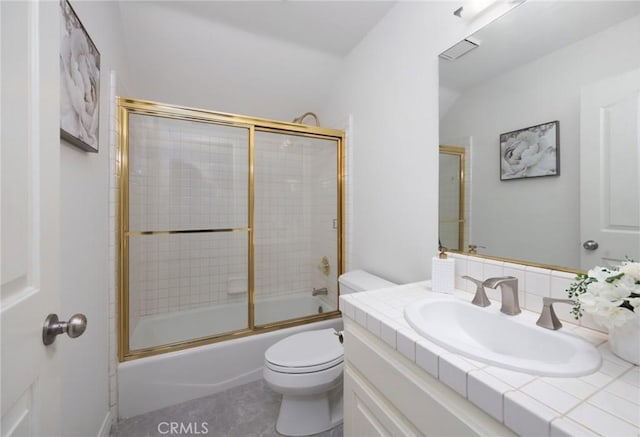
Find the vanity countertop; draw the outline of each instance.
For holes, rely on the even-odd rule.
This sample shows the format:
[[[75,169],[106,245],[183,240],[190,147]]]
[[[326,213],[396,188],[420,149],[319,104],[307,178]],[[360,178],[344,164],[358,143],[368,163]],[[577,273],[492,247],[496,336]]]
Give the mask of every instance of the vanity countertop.
[[[543,436],[640,436],[640,368],[617,357],[609,351],[606,334],[566,323],[563,328],[595,345],[602,355],[602,367],[593,374],[581,377],[565,378],[537,376],[488,365],[448,351],[424,338],[411,328],[404,318],[403,311],[406,305],[430,296],[443,296],[431,291],[429,281],[340,296],[343,315],[353,320],[425,371],[451,388],[490,415],[520,435]],[[524,310],[520,317],[528,317],[534,325],[538,315]],[[469,293],[457,290],[455,296],[468,301],[473,297]]]

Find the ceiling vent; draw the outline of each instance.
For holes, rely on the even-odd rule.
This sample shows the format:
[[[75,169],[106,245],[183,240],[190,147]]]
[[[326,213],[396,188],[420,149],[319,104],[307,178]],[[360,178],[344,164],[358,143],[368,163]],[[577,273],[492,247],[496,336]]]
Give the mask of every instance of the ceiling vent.
[[[439,56],[444,59],[451,61],[453,61],[459,58],[468,53],[479,46],[479,43],[474,42],[470,39],[464,39],[450,48],[440,54]]]

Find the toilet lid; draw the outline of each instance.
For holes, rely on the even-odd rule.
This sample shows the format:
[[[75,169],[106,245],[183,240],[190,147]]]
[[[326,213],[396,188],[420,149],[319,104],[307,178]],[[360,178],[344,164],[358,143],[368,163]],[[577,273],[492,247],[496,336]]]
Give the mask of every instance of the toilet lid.
[[[343,361],[343,347],[335,333],[335,329],[327,329],[303,332],[290,336],[272,345],[265,353],[265,361],[268,367],[274,370],[287,373],[305,373],[323,370],[335,366]]]

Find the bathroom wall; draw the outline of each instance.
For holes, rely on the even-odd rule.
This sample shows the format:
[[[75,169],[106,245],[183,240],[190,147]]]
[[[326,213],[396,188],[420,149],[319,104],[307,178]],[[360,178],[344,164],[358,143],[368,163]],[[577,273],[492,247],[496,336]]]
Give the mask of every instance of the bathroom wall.
[[[88,326],[84,335],[74,340],[62,339],[57,345],[62,371],[62,436],[108,435],[110,422],[109,407],[109,325],[110,307],[108,289],[111,274],[109,270],[109,212],[110,204],[109,181],[109,147],[110,123],[109,98],[111,91],[110,70],[117,70],[126,83],[127,73],[117,7],[111,2],[88,2],[72,1],[72,5],[101,54],[100,109],[99,154],[86,153],[61,140],[61,196],[60,200],[61,222],[61,319],[67,320],[73,313],[81,312],[87,316]]]
[[[329,123],[338,123],[348,115],[353,116],[353,139],[349,146],[353,148],[353,198],[348,207],[353,208],[353,231],[351,268],[362,268],[399,283],[430,278],[431,257],[436,253],[438,242],[438,54],[462,38],[503,13],[508,6],[500,4],[471,22],[460,20],[452,14],[459,5],[449,2],[399,2],[346,58],[344,68],[323,111]]]
[[[341,73],[342,59],[338,56],[305,48],[295,43],[265,37],[219,23],[201,16],[184,12],[183,8],[174,8],[171,1],[151,2],[123,2],[121,15],[125,31],[124,36],[131,53],[136,53],[136,59],[129,60],[137,67],[133,83],[135,92],[133,97],[174,104],[281,120],[290,120],[308,111],[317,111],[326,99],[326,91]],[[146,26],[141,30],[138,24],[143,21]],[[216,47],[209,53],[208,47]],[[166,60],[158,64],[158,59]],[[246,54],[239,58],[238,53]]]
[[[521,260],[525,244],[528,259],[551,265],[568,266],[580,266],[580,248],[579,207],[580,189],[578,159],[580,152],[580,89],[586,85],[640,67],[640,57],[636,55],[640,40],[640,17],[636,16],[597,34],[499,76],[464,92],[441,120],[441,143],[455,144],[455,137],[473,136],[473,152],[472,169],[474,176],[471,195],[473,204],[483,206],[474,209],[470,217],[472,225],[471,243],[488,247],[483,252]],[[496,150],[499,134],[554,120],[560,121],[560,176],[517,181],[500,182],[499,177],[499,162]],[[529,229],[517,231],[523,221],[529,222],[535,217],[536,227],[554,231],[537,233],[535,245],[516,238],[499,238],[506,230],[514,229],[507,235],[527,235]],[[496,214],[506,205],[510,205],[508,214]]]

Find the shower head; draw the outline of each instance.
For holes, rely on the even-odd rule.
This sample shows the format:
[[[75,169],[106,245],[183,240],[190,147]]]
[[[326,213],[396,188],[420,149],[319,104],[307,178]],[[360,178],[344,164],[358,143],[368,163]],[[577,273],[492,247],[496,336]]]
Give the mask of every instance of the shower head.
[[[292,122],[295,123],[302,124],[303,119],[308,116],[312,116],[315,120],[316,126],[320,128],[320,123],[318,118],[317,115],[312,112],[307,112],[305,113],[299,117],[294,118]]]

